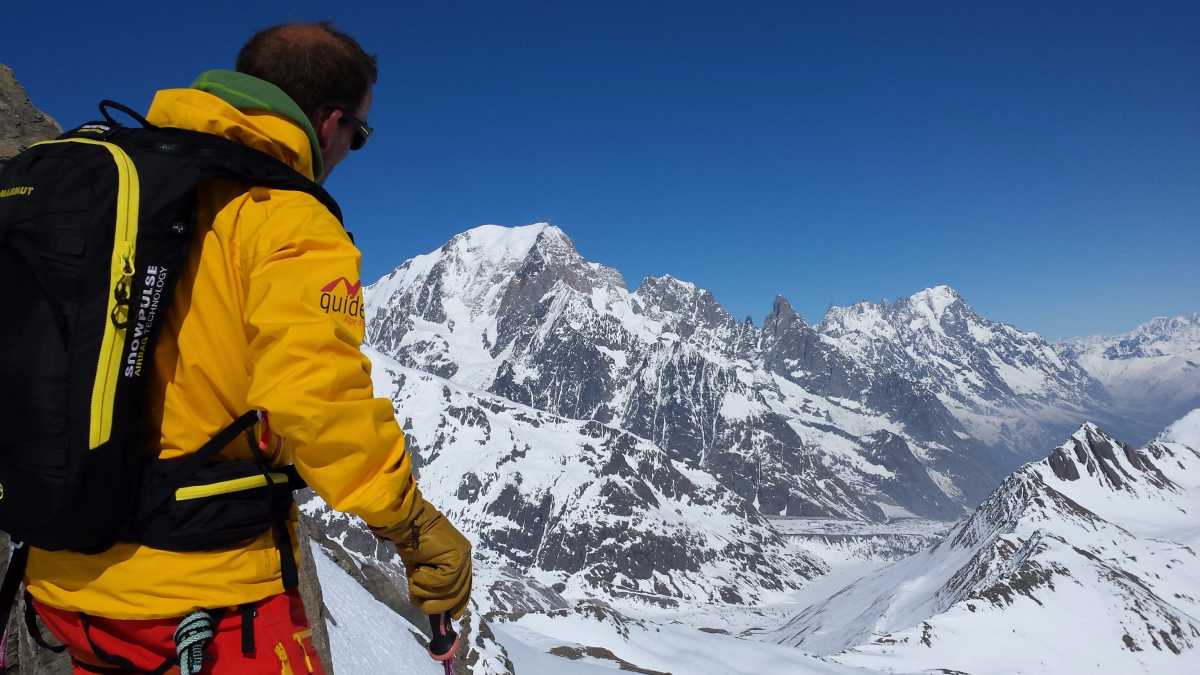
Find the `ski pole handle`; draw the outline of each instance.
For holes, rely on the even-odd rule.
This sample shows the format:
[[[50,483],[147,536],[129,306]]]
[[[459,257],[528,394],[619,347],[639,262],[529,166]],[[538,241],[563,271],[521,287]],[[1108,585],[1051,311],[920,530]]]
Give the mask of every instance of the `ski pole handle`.
[[[458,646],[458,635],[453,626],[449,612],[429,616],[431,632],[431,638],[429,646],[429,651],[432,658],[438,661],[447,661],[453,658]]]

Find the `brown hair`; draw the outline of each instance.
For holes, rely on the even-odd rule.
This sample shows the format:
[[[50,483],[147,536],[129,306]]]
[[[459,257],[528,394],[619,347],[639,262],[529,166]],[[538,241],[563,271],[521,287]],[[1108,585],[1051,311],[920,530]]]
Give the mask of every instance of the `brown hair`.
[[[331,108],[346,109],[352,113],[359,106],[378,77],[376,57],[366,53],[355,39],[336,29],[327,20],[315,23],[296,23],[282,24],[261,30],[251,37],[238,54],[236,65],[238,71],[275,84],[293,99],[315,125],[321,112]]]

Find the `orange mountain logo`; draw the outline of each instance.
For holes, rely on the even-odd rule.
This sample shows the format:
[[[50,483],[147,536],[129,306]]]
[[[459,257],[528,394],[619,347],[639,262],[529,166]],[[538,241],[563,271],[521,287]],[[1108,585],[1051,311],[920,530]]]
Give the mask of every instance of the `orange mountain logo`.
[[[361,281],[352,283],[344,277],[338,277],[327,284],[321,289],[323,293],[331,293],[337,288],[339,284],[345,287],[348,295],[357,295],[361,288]]]
[[[346,277],[338,277],[321,287],[320,307],[328,314],[332,313],[355,318],[361,321],[365,319],[365,309],[360,292],[361,288],[361,281],[352,283]]]

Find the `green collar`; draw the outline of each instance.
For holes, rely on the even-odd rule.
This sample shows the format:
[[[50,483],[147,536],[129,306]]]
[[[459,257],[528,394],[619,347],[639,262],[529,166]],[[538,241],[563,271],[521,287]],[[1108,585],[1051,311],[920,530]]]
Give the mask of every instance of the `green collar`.
[[[240,110],[260,110],[279,115],[297,124],[306,134],[309,140],[315,180],[320,181],[323,175],[323,162],[318,139],[311,122],[298,106],[282,89],[271,83],[241,72],[220,69],[204,71],[190,87],[217,96]]]

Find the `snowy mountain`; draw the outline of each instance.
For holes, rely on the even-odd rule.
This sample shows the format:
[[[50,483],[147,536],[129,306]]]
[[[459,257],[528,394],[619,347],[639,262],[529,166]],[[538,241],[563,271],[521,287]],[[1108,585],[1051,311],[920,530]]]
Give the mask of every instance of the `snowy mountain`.
[[[780,297],[761,327],[735,320],[708,291],[670,276],[648,277],[632,292],[616,270],[585,260],[562,231],[545,223],[521,227],[482,226],[462,233],[436,251],[412,259],[367,288],[368,343],[398,363],[570,419],[595,420],[654,442],[673,459],[713,474],[764,514],[875,519],[901,515],[953,519],[981,499],[1038,444],[1079,425],[1100,388],[1076,363],[1060,355],[1036,335],[981,318],[949,287],[933,288],[897,302],[833,308],[818,326],[810,325]]]
[[[1074,358],[1094,378],[1103,384],[1117,404],[1145,422],[1150,429],[1158,428],[1189,410],[1200,406],[1200,313],[1169,318],[1158,317],[1126,334],[1111,337],[1097,336],[1072,340],[1058,345],[1059,351],[1069,358]],[[1144,428],[1135,440],[1141,442],[1149,439],[1151,433]]]
[[[405,429],[422,489],[474,543],[476,564],[482,569],[511,570],[565,597],[628,598],[663,604],[690,602],[758,603],[797,587],[826,569],[820,561],[797,552],[747,503],[706,472],[672,460],[655,444],[599,422],[566,419],[482,392],[469,390],[436,376],[404,367],[377,353],[371,353],[376,393],[391,398]],[[355,519],[330,511],[316,496],[302,508],[328,536],[363,561],[391,561],[395,554],[375,541]],[[482,611],[521,609],[529,598],[488,601]],[[555,604],[548,592],[535,605]]]
[[[1017,470],[965,521],[953,529],[937,546],[862,578],[800,612],[775,634],[776,639],[849,665],[899,671],[944,668],[975,673],[1055,673],[1072,672],[1173,673],[1194,672],[1200,636],[1200,413],[1196,411],[1143,450],[1130,449],[1089,422],[1045,458]]]
[[[981,317],[969,307],[955,289],[938,285],[892,303],[860,303],[846,308],[832,307],[817,330],[823,341],[850,356],[868,372],[903,375],[936,398],[975,438],[995,448],[1006,448],[1021,457],[1077,425],[1081,417],[1093,409],[1101,390],[1076,362],[1064,358],[1039,335]]]

